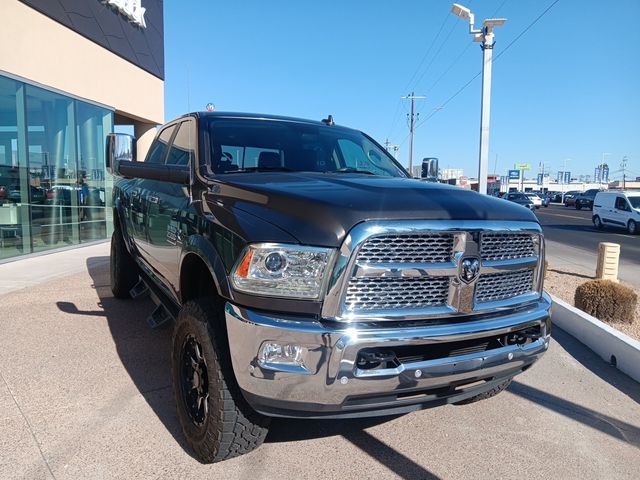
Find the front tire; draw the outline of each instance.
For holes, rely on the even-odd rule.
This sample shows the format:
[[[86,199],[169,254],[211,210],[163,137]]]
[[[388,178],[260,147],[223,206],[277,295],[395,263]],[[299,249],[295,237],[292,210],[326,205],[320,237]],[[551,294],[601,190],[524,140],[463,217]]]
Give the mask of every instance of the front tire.
[[[220,327],[224,325],[223,309],[211,299],[200,299],[186,303],[181,310],[176,322],[172,344],[172,379],[178,416],[187,441],[193,449],[198,460],[204,463],[214,463],[250,452],[262,444],[268,432],[269,419],[255,412],[244,399],[234,376],[225,333]]]
[[[599,230],[601,230],[603,229],[603,225],[601,220],[599,216],[597,215],[593,217],[593,223],[595,228]]]
[[[505,390],[511,383],[513,379],[509,377],[509,379],[499,384],[491,390],[487,391],[462,401],[456,402],[455,401],[454,405],[465,405],[473,403],[493,397]]]
[[[627,230],[629,234],[634,235],[638,233],[638,224],[633,220],[629,220],[627,227]]]
[[[575,209],[577,210],[581,210],[582,206],[580,204],[576,203],[575,205]]]
[[[134,260],[128,251],[124,242],[124,239],[120,230],[117,227],[112,234],[111,242],[110,265],[110,275],[111,287],[114,297],[121,299],[127,299],[131,298],[130,291],[136,285],[139,280],[138,268]]]

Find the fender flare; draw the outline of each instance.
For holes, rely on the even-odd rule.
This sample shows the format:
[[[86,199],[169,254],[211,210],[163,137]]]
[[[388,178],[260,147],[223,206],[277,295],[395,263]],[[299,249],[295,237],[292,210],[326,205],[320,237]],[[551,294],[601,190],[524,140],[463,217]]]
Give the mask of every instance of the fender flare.
[[[197,234],[189,237],[183,243],[179,265],[179,284],[178,295],[182,299],[181,287],[181,283],[183,267],[184,262],[187,256],[195,254],[207,267],[212,277],[218,294],[223,298],[230,300],[233,298],[226,269],[220,255],[210,242],[201,235]]]

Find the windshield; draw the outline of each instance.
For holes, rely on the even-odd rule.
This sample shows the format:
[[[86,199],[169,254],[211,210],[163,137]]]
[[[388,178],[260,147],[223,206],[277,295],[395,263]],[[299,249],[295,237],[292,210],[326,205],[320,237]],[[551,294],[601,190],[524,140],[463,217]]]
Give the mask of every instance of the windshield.
[[[640,209],[640,196],[629,196],[628,199],[633,209]]]
[[[275,120],[262,120],[221,118],[210,120],[209,127],[212,156],[209,174],[229,174],[250,171],[295,171],[337,173],[360,173],[379,176],[406,177],[407,175],[397,162],[380,146],[360,132],[339,127]]]

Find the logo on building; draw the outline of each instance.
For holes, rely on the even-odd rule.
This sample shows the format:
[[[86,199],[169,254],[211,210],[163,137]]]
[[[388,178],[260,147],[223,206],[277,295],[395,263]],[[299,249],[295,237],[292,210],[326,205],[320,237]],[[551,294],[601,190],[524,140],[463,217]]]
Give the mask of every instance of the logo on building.
[[[143,28],[146,28],[146,24],[144,16],[146,9],[141,6],[141,0],[101,0],[103,4],[105,4],[119,11],[123,15],[129,19],[131,23],[133,23]]]

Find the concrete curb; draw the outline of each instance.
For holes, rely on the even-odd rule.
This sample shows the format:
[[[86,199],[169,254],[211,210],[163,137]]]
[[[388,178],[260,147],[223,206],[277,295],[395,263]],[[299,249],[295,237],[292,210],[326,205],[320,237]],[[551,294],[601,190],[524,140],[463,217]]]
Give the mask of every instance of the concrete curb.
[[[617,368],[640,383],[640,342],[620,332],[601,321],[572,306],[552,295],[553,302],[552,313],[552,324],[556,325],[574,337],[592,350],[608,363],[615,363]]]

